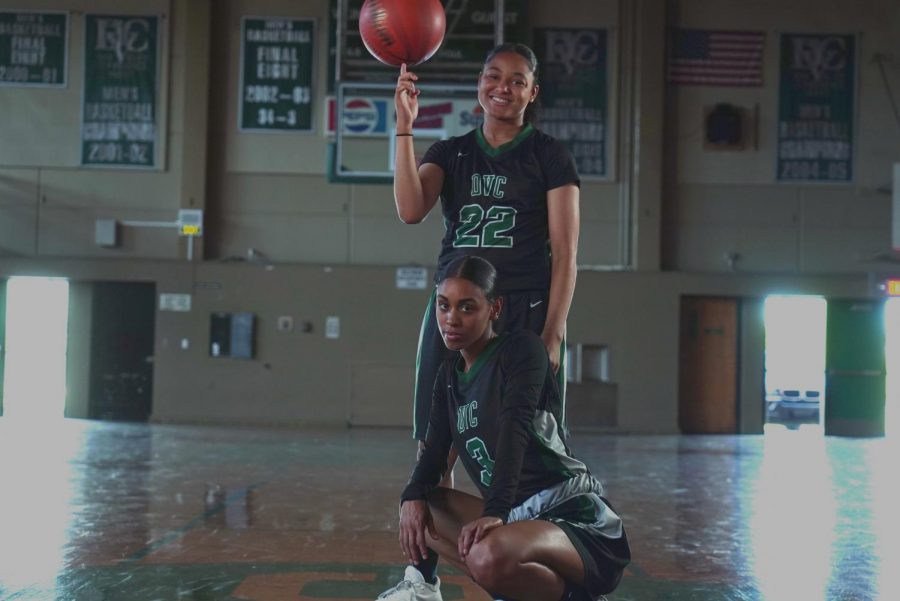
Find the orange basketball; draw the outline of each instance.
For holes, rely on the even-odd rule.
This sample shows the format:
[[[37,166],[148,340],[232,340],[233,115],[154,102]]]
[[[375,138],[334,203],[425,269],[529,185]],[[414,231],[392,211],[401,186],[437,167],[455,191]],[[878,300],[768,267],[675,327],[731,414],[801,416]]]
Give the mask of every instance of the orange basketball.
[[[419,64],[429,59],[438,49],[443,41],[446,25],[445,13],[440,0],[364,0],[359,19],[359,29],[363,42],[370,53],[378,60],[389,65],[398,66],[405,62],[408,66]]]

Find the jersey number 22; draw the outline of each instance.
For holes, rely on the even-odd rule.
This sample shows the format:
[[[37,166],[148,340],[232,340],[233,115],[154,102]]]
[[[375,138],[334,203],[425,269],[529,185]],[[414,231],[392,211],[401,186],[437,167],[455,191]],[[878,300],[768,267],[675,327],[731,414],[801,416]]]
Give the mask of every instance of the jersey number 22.
[[[512,207],[496,205],[489,207],[486,212],[483,207],[477,204],[471,204],[461,207],[459,215],[459,224],[456,231],[453,243],[454,247],[512,248],[514,244],[512,236],[506,235],[515,225],[517,211]]]

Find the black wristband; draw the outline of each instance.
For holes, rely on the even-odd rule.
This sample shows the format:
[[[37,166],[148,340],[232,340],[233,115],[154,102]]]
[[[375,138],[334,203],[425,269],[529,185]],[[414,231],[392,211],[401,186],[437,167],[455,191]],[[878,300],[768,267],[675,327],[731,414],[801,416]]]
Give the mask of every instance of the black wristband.
[[[395,135],[396,137],[405,136],[413,136],[413,134],[411,133],[396,133]]]

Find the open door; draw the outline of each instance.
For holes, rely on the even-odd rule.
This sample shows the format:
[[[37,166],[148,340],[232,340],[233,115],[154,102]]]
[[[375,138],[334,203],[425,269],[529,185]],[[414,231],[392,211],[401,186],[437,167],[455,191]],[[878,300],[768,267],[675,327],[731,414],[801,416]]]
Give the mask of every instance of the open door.
[[[884,300],[837,300],[829,299],[827,313],[825,434],[845,436],[884,436],[886,385],[884,314]]]
[[[737,299],[704,297],[683,297],[681,303],[679,368],[679,429],[685,434],[736,433],[738,416],[737,371],[738,349],[738,303]]]
[[[6,308],[6,280],[0,278],[0,417],[3,413],[4,372],[6,347],[5,332]]]

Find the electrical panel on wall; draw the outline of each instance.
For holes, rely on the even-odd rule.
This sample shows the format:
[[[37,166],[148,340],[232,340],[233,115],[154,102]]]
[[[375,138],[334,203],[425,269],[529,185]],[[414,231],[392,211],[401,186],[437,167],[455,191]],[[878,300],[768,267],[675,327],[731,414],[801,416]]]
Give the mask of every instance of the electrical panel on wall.
[[[226,357],[244,359],[252,359],[254,355],[255,316],[251,313],[243,312],[239,313],[213,313],[210,317],[210,343],[209,352],[211,357]]]

